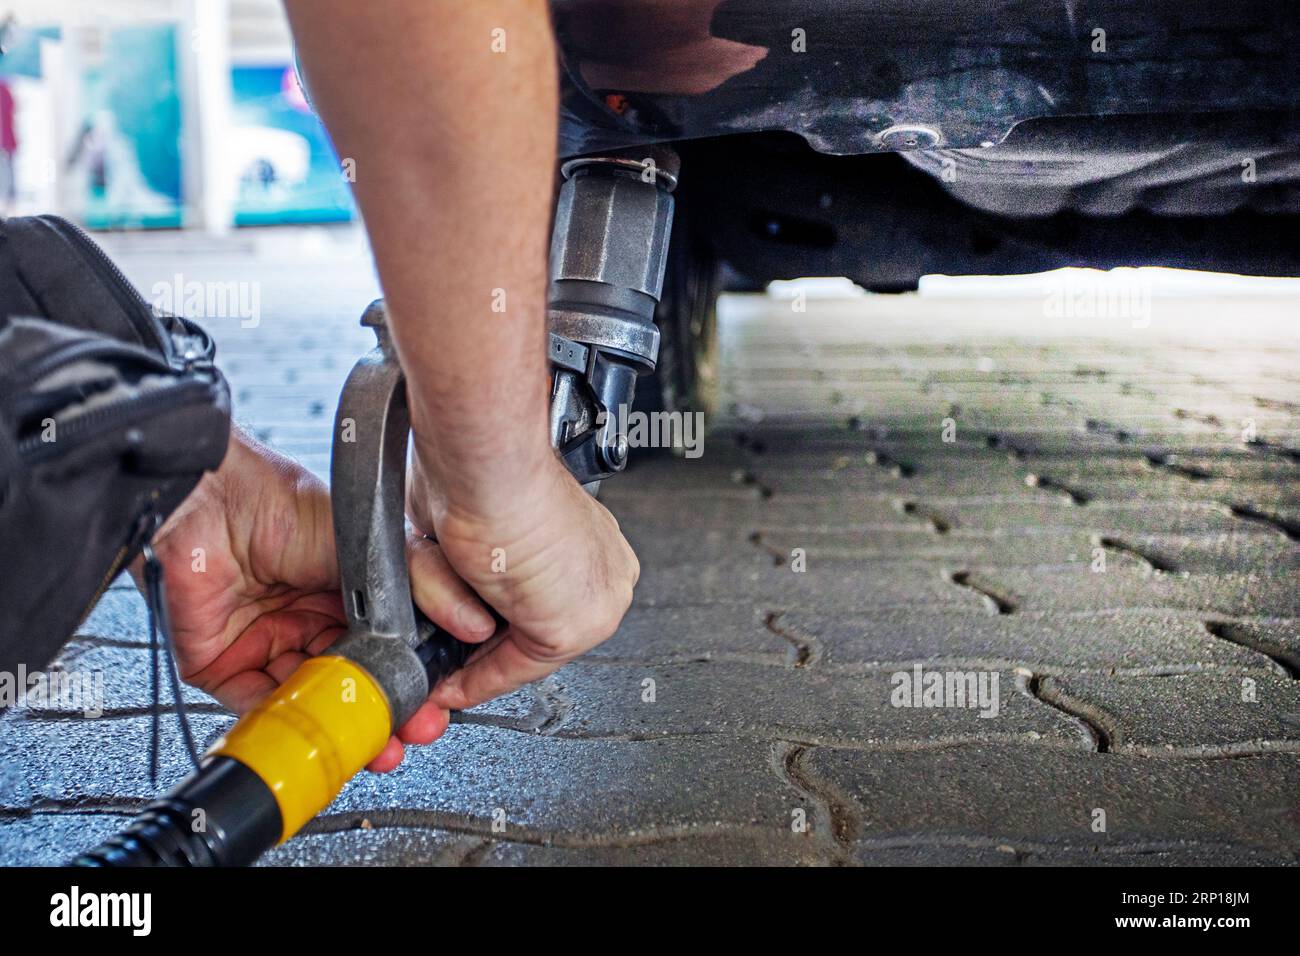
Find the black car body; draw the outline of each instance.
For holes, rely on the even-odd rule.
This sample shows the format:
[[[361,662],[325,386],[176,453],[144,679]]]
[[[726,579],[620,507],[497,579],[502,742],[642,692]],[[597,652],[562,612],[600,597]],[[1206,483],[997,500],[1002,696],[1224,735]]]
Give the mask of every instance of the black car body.
[[[674,142],[682,159],[679,211],[661,321],[669,400],[680,404],[694,385],[712,335],[712,304],[719,288],[761,288],[772,279],[843,274],[873,292],[910,291],[924,274],[1016,274],[1060,268],[1155,265],[1260,275],[1300,275],[1300,7],[1283,0],[568,0],[552,0],[564,71],[560,150],[566,158],[616,148]]]
[[[565,68],[562,150],[566,155],[665,141],[682,141],[684,203],[705,206],[716,245],[753,282],[812,274],[843,274],[882,291],[910,288],[921,274],[1030,272],[1067,265],[1164,265],[1270,275],[1297,275],[1296,213],[1300,211],[1300,7],[1284,0],[1149,0],[1145,2],[1029,0],[553,0]]]

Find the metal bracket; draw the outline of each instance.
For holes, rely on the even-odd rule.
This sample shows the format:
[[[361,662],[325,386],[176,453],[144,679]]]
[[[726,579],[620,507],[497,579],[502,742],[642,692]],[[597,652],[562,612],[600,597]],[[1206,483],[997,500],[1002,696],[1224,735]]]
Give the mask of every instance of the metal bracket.
[[[336,543],[349,633],[329,651],[349,657],[367,669],[388,695],[395,730],[411,716],[440,678],[463,665],[474,648],[434,626],[414,605],[405,553],[405,486],[410,420],[404,376],[385,322],[384,303],[379,299],[368,308],[361,322],[375,331],[379,344],[356,363],[343,388],[336,417],[331,469],[331,493]]]
[[[379,344],[356,363],[343,388],[336,417],[331,473],[334,525],[346,611],[351,629],[401,640],[413,649],[419,642],[405,554],[405,480],[410,421],[404,377],[384,320],[384,306],[380,300],[368,308],[361,323],[375,329]]]

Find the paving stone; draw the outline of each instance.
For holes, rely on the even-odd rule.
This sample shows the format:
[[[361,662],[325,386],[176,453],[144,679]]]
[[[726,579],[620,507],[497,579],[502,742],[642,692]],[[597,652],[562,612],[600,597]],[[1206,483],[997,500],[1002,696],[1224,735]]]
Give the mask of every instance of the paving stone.
[[[1208,857],[1218,866],[1274,865],[1293,862],[1271,851],[1238,846],[1214,846],[1210,848],[1192,843],[1074,846],[1033,843],[1017,840],[1014,846],[994,838],[952,838],[948,843],[937,837],[901,837],[859,841],[852,858],[855,863],[871,867],[930,866],[988,867],[993,866],[1106,866],[1110,867],[1205,866]]]
[[[786,567],[735,575],[746,589],[732,584],[734,594],[754,587],[766,607],[834,606],[847,610],[908,605],[965,609],[973,606],[966,597],[977,597],[980,607],[993,612],[993,599],[1005,604],[1007,612],[1095,612],[1145,608],[1241,617],[1300,617],[1300,593],[1294,586],[1294,575],[1284,568],[1219,574],[1177,572],[1156,574],[1134,562],[1108,563],[1105,573],[1096,573],[1084,562],[1054,566],[984,566],[971,562],[926,562],[901,559],[894,561],[824,561],[807,564],[807,571],[785,581]],[[669,590],[653,575],[645,591],[638,591],[638,601],[688,604],[694,596],[721,585],[730,572],[720,570]]]
[[[979,498],[1002,497],[1017,501],[1030,501],[1038,496],[1024,486],[1025,467],[1000,457],[974,454],[969,458],[953,460],[945,474],[939,463],[903,448],[892,451],[869,447],[833,456],[822,467],[809,466],[801,469],[793,461],[789,467],[775,468],[765,462],[754,466],[755,473],[777,495],[814,495],[883,498],[975,497]]]
[[[148,779],[151,722],[148,717],[43,720],[26,718],[22,707],[8,713],[0,724],[0,766],[9,768],[0,774],[0,810],[53,805],[70,809],[138,807],[182,779],[192,768],[173,717],[163,716],[157,786],[151,786]],[[198,750],[202,752],[232,724],[234,718],[198,713],[189,718]]]
[[[1157,753],[1162,750],[1210,756],[1283,750],[1300,754],[1300,682],[1277,674],[1236,676],[1200,673],[1163,676],[1132,676],[1072,675],[1044,678],[1039,689],[1040,697],[1063,709],[1079,715],[1103,731],[1111,752]]]
[[[1162,471],[1147,464],[1149,455],[1227,479],[1294,481],[1296,466],[1279,456],[1252,450],[1238,441],[1197,444],[1184,440],[1174,441],[1164,433],[1150,433],[1117,442],[1112,431],[1090,431],[1083,427],[1051,432],[1030,427],[1011,429],[993,422],[957,423],[952,442],[943,442],[941,418],[912,429],[868,416],[846,416],[838,422],[828,425],[794,419],[779,426],[768,424],[753,429],[730,426],[711,432],[708,447],[712,452],[725,447],[724,435],[747,452],[760,445],[762,453],[752,455],[749,462],[774,471],[797,471],[804,463],[814,474],[833,466],[844,456],[855,469],[861,456],[872,450],[896,457],[906,457],[918,465],[916,478],[947,472],[954,480],[964,480],[961,469],[976,468],[991,475],[1009,474],[1016,469],[1066,470],[1083,468],[1115,476],[1136,476],[1149,467],[1154,477]]]
[[[977,661],[1004,667],[1024,666],[1040,674],[1079,669],[1089,671],[1225,668],[1277,672],[1278,664],[1260,652],[1214,637],[1199,618],[1157,612],[1126,614],[1032,614],[991,615],[932,610],[900,609],[853,614],[814,608],[800,608],[784,611],[775,624],[794,640],[807,641],[819,667],[883,666],[914,661]]]
[[[109,813],[38,813],[27,816],[0,817],[0,866],[64,866],[80,852],[90,850],[117,833],[130,822],[130,815]]]
[[[544,702],[543,692],[547,684],[543,683],[529,685],[465,711],[452,714],[452,720],[457,722],[487,724],[495,726],[502,726],[526,732],[534,731],[543,724],[549,712]]]
[[[560,690],[557,719],[550,732],[557,737],[597,737],[647,739],[718,734],[826,742],[842,746],[894,746],[908,742],[984,739],[1024,739],[1070,747],[1092,747],[1091,739],[1080,731],[1079,722],[1036,700],[1011,671],[991,671],[967,665],[925,666],[922,671],[968,675],[972,683],[962,688],[967,697],[927,707],[910,694],[917,676],[910,667],[849,676],[819,671],[816,667],[781,667],[735,663],[602,667],[578,662],[565,667],[555,678]],[[907,705],[899,705],[899,684],[908,691]]]
[[[1249,479],[1241,477],[1192,480],[1164,469],[1153,469],[1157,474],[1099,475],[1087,467],[1064,468],[1029,463],[1026,472],[1056,480],[1065,485],[1076,487],[1096,501],[1173,501],[1193,499],[1207,502],[1251,504],[1259,508],[1280,509],[1295,507],[1300,501],[1300,484],[1278,478]]]
[[[1238,446],[1231,451],[1214,454],[1164,454],[1159,445],[1142,448],[1138,455],[1092,456],[1082,460],[1066,457],[1042,460],[1043,467],[1071,470],[1082,479],[1100,475],[1106,477],[1150,478],[1157,482],[1166,481],[1173,487],[1180,486],[1190,491],[1202,488],[1212,488],[1216,492],[1242,487],[1243,483],[1264,485],[1293,483],[1297,476],[1295,467],[1279,459],[1267,458]]]
[[[1011,500],[963,499],[935,497],[922,500],[922,504],[948,517],[956,528],[986,531],[1021,527],[1042,528],[1081,528],[1097,533],[1119,536],[1155,532],[1189,535],[1232,532],[1240,520],[1232,515],[1224,505],[1202,502],[1095,502],[1081,508],[1061,499],[1030,502]]]
[[[27,776],[22,765],[9,758],[4,750],[0,749],[0,807],[20,807],[30,805],[32,798]],[[0,733],[15,733],[20,732],[17,727],[8,721],[17,719],[7,714],[0,718]],[[0,740],[0,748],[4,744]]]
[[[561,739],[481,726],[454,725],[437,745],[414,749],[398,771],[381,776],[364,774],[353,780],[326,813],[335,818],[362,814],[383,826],[457,826],[490,834],[495,810],[505,812],[506,840],[517,827],[534,838],[553,837],[552,842],[584,842],[580,835],[668,834],[763,829],[782,831],[789,827],[792,808],[801,805],[804,796],[772,768],[770,742],[720,736],[640,741]]]
[[[694,539],[712,531],[724,532],[729,528],[795,527],[852,529],[907,528],[905,504],[912,501],[915,509],[938,515],[949,528],[988,533],[1025,529],[1081,530],[1108,535],[1159,533],[1182,535],[1226,534],[1241,530],[1244,520],[1231,514],[1227,505],[1215,502],[1094,502],[1080,508],[1057,495],[1043,495],[1036,501],[1015,489],[999,494],[976,497],[919,497],[902,490],[873,497],[783,494],[764,500],[744,489],[734,493],[699,494],[688,499],[666,492],[643,495],[633,502],[613,504],[611,510],[634,534],[639,527],[649,533],[682,535],[682,545],[688,554]]]
[[[102,687],[102,698],[96,704],[101,716],[146,711],[151,707],[153,698],[151,687],[151,654],[147,647],[125,646],[78,638],[69,643],[59,655],[58,665],[63,671],[80,675],[89,682],[88,686]],[[187,706],[215,710],[221,708],[209,695],[191,686],[182,684],[182,699]],[[160,651],[159,658],[160,702],[164,708],[171,709],[173,705],[173,693],[165,671],[166,658]],[[50,701],[47,705],[33,710],[47,717],[60,713],[74,715],[83,709],[66,701]]]
[[[736,566],[765,563],[766,556],[756,551],[750,539],[752,530],[741,523],[726,530],[713,529],[692,533],[688,540],[663,535],[647,521],[621,521],[621,530],[636,554],[643,568],[675,565],[685,559]],[[612,506],[615,516],[621,518],[617,506]]]
[[[1294,863],[1300,860],[1300,802],[1295,785],[1300,768],[1300,756],[1289,754],[1218,760],[1161,759],[1119,754],[1091,754],[1030,746],[982,745],[909,752],[875,752],[821,749],[809,751],[801,758],[802,773],[831,797],[848,852],[866,861],[882,840],[937,838],[979,839],[1015,848],[1019,844],[1052,846],[1075,850],[1191,850],[1196,861],[1212,864],[1240,858],[1242,850],[1254,850],[1271,863]],[[1094,809],[1105,810],[1105,833],[1093,832]]]
[[[1234,616],[1300,616],[1300,589],[1296,589],[1294,573],[1172,574],[1145,574],[1128,569],[1110,569],[1100,574],[1079,568],[1055,573],[1019,568],[983,568],[971,566],[968,583],[1009,600],[1016,609],[1039,612],[1102,611],[1125,608],[1162,608]]]
[[[770,557],[736,566],[702,563],[683,563],[672,567],[644,568],[634,595],[634,606],[674,606],[737,603],[769,609],[830,604],[848,609],[906,606],[978,610],[983,607],[982,597],[969,589],[955,586],[936,564],[921,562],[840,562],[809,566],[805,572],[795,571],[793,560],[778,568]]]
[[[623,743],[566,741],[486,727],[454,726],[439,745],[413,749],[400,772],[386,775],[361,774],[326,813],[331,826],[345,825],[349,832],[308,835],[275,851],[266,861],[272,865],[356,863],[371,859],[394,863],[453,863],[466,846],[463,840],[444,839],[427,828],[450,823],[488,834],[498,805],[507,812],[507,826],[584,846],[603,833],[611,840],[677,840],[687,836],[726,837],[718,846],[734,847],[745,863],[761,853],[767,862],[803,862],[813,851],[797,846],[781,852],[792,808],[801,805],[803,795],[773,774],[766,743],[730,739]],[[38,806],[140,808],[155,792],[147,780],[147,720],[133,718],[76,724],[27,723],[0,739],[0,766],[21,768],[19,785],[0,790],[0,811]],[[65,814],[41,814],[34,818],[0,819],[0,844],[9,852],[37,855],[46,864],[66,858],[69,847],[90,846],[119,829],[126,813],[93,831],[64,825]],[[189,768],[175,740],[164,740],[159,789],[167,787]],[[227,725],[202,715],[194,722],[208,743]],[[709,766],[704,778],[681,777],[671,767]],[[575,766],[583,768],[583,791],[575,796],[568,773]],[[351,832],[373,818],[374,831]],[[768,833],[778,846],[776,850],[760,845]]]
[[[916,523],[906,531],[892,528],[850,530],[766,527],[757,530],[759,545],[774,553],[788,554],[793,547],[803,547],[811,564],[827,561],[897,560],[904,553],[910,559],[936,560],[950,566],[965,565],[1029,567],[1077,564],[1091,568],[1101,547],[1106,566],[1148,571],[1157,566],[1168,570],[1219,573],[1247,570],[1300,570],[1300,549],[1281,536],[1248,525],[1226,533],[1198,535],[1142,534],[1109,535],[1081,529],[1016,529],[1000,533],[978,533],[956,528],[940,535],[918,514]]]
[[[798,834],[788,829],[774,832],[762,830],[752,834],[709,834],[620,846],[601,846],[561,847],[498,841],[488,844],[474,860],[476,866],[717,866],[720,861],[739,866],[797,866],[830,864],[834,857],[808,833]]]
[[[767,625],[768,612],[741,604],[720,604],[715,606],[681,607],[634,607],[624,619],[615,635],[588,653],[587,659],[636,660],[661,663],[699,661],[738,660],[776,664],[793,663],[799,648]]]
[[[148,647],[148,622],[146,605],[128,577],[123,576],[116,580],[103,596],[78,630],[78,636],[98,638],[107,641],[122,642],[143,647]]]
[[[279,867],[288,866],[455,866],[483,843],[481,838],[427,828],[382,828],[364,827],[358,824],[357,828],[333,832],[310,832],[311,827],[265,854],[258,862],[259,866]]]
[[[612,500],[606,503],[628,534],[672,534],[679,541],[683,556],[691,554],[696,540],[702,540],[711,532],[731,533],[737,528],[753,529],[765,524],[812,526],[860,526],[865,527],[902,525],[904,517],[893,498],[839,500],[833,497],[799,496],[790,495],[764,500],[759,484],[733,486],[683,495],[663,488],[626,500]]]
[[[1228,505],[1244,505],[1283,515],[1300,504],[1300,483],[1273,477],[1255,479],[1231,478],[1192,480],[1165,468],[1153,468],[1145,457],[1122,460],[1126,467],[1117,469],[1113,458],[1106,469],[1029,459],[1022,461],[974,453],[965,459],[937,460],[904,447],[892,451],[879,447],[833,456],[825,464],[800,467],[796,461],[781,469],[766,461],[752,466],[758,479],[776,495],[803,494],[879,497],[903,496],[921,500],[943,500],[1004,498],[1010,501],[1049,504],[1081,500],[1095,507],[1114,504],[1129,508],[1136,502],[1168,504],[1194,502],[1217,511]]]
[[[1300,569],[1300,548],[1282,536],[1260,528],[1249,532],[1236,531],[1221,535],[1195,536],[1162,535],[1158,534],[1131,535],[1116,539],[1120,548],[1135,548],[1139,557],[1135,557],[1133,552],[1117,555],[1123,560],[1136,561],[1139,566],[1153,559],[1160,564],[1173,570],[1215,574],[1249,571],[1276,572],[1285,571],[1293,574]]]
[[[1224,640],[1240,644],[1270,656],[1278,665],[1288,671],[1292,677],[1300,677],[1300,621],[1284,619],[1262,619],[1245,621],[1213,620],[1208,625],[1214,634]]]

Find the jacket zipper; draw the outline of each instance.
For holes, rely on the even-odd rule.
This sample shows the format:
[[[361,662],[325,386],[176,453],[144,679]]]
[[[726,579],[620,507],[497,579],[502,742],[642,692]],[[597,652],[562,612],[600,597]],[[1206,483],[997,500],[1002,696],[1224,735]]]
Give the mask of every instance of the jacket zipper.
[[[114,401],[74,419],[60,429],[60,439],[75,438],[85,431],[103,427],[118,417],[129,419],[132,415],[122,414],[126,412],[137,413],[150,409],[156,405],[177,405],[178,391],[194,391],[196,400],[203,398],[209,391],[208,383],[195,380],[181,381],[175,385],[161,387],[144,395],[132,396]],[[29,462],[38,462],[59,452],[59,442],[47,442],[37,435],[32,435],[19,442],[17,448],[19,456]]]
[[[84,340],[65,344],[37,359],[17,376],[11,377],[0,391],[0,399],[6,399],[63,365],[82,358],[104,356],[126,359],[147,364],[160,373],[175,375],[177,371],[156,355],[141,348],[114,341]]]

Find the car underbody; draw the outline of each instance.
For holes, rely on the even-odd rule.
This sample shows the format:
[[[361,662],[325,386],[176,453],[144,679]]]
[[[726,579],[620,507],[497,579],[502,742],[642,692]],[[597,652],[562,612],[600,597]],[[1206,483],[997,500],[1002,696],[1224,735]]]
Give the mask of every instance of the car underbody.
[[[732,267],[730,285],[743,288],[805,275],[844,275],[877,292],[910,290],[924,274],[1027,274],[1065,266],[1166,266],[1263,275],[1300,275],[1300,245],[1292,241],[1300,214],[1300,23],[1286,4],[1271,2],[1046,2],[1042,0],[799,0],[554,0],[565,71],[561,148],[566,157],[672,141],[684,161],[678,200],[685,218],[709,223],[707,246]]]

